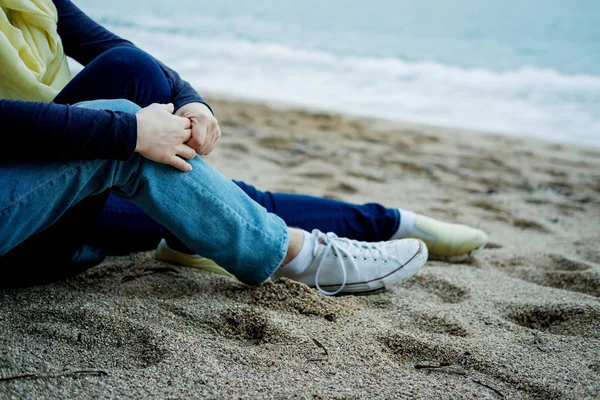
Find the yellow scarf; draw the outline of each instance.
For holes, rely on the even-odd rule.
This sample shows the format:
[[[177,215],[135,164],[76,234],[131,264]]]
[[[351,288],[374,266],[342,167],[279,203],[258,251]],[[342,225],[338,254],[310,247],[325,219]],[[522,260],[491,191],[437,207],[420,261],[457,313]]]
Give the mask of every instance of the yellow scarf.
[[[69,67],[57,29],[58,14],[56,8],[51,0],[0,0],[0,98],[18,100],[41,101],[48,102],[52,100],[71,78]]]

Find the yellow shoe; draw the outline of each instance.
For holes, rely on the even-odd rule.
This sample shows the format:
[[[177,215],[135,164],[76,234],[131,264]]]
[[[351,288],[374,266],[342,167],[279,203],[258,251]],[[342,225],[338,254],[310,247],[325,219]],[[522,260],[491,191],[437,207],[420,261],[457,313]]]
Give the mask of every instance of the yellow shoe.
[[[161,239],[161,240],[155,251],[155,259],[161,261],[200,269],[205,271],[222,275],[231,276],[231,274],[212,260],[198,255],[191,255],[171,249],[166,243],[165,239]]]
[[[484,231],[466,225],[444,222],[423,215],[417,214],[415,220],[413,233],[409,237],[417,238],[423,240],[426,244],[428,248],[431,259],[442,259],[450,261],[458,261],[466,259],[473,256],[482,250],[486,245],[488,241],[488,236]]]

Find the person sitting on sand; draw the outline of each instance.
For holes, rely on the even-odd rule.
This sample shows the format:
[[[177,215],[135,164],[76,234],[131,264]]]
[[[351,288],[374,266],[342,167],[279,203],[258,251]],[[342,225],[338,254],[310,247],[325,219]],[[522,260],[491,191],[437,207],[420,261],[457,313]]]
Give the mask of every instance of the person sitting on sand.
[[[428,248],[463,256],[484,247],[487,237],[482,231],[461,225],[450,224],[394,209],[392,219],[376,227],[382,232],[395,231],[384,241],[360,241],[315,228],[322,216],[314,218],[312,230],[295,228],[251,196],[202,160],[214,147],[221,133],[211,108],[197,92],[174,71],[127,40],[118,37],[88,17],[69,0],[0,0],[0,55],[2,63],[0,86],[0,120],[3,126],[5,144],[0,151],[0,265],[40,261],[87,266],[96,265],[102,258],[101,253],[86,245],[108,196],[139,207],[146,222],[156,223],[163,227],[174,248],[163,244],[163,254],[190,256],[186,259],[195,261],[194,254],[201,254],[247,285],[260,285],[274,276],[287,276],[329,294],[370,291],[387,288],[410,277],[427,262]],[[70,74],[66,55],[85,66],[74,78]],[[356,222],[342,213],[329,215],[342,226]],[[356,210],[373,206],[354,206]],[[264,193],[264,197],[280,196]]]
[[[428,248],[429,258],[454,262],[463,261],[477,254],[487,243],[488,237],[484,231],[465,225],[441,221],[409,210],[386,207],[378,203],[357,204],[326,198],[301,194],[260,191],[253,186],[241,181],[232,181],[255,201],[284,220],[287,225],[310,231],[316,229],[326,232],[332,232],[341,237],[368,242],[377,242],[405,238],[417,238],[423,240]],[[231,275],[209,259],[195,254],[176,237],[144,213],[140,208],[128,201],[111,194],[108,198],[93,228],[88,242],[109,255],[123,255],[139,251],[155,250],[154,256],[158,260],[197,268],[224,275]]]

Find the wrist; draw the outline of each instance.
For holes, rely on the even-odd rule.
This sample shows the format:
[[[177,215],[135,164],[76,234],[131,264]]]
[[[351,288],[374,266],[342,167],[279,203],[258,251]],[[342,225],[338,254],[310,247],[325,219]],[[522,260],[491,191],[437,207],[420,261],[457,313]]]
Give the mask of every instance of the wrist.
[[[135,114],[136,124],[136,140],[134,152],[135,152],[139,153],[142,145],[141,140],[142,136],[141,134],[142,122],[138,113]]]

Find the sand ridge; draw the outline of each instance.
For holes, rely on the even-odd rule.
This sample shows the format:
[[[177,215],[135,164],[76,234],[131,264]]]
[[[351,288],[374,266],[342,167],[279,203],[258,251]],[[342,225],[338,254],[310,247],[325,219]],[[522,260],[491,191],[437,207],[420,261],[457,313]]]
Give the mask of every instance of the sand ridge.
[[[600,398],[600,228],[600,150],[514,137],[338,115],[216,96],[209,99],[224,133],[218,148],[204,159],[227,176],[253,184],[259,189],[318,195],[357,203],[372,202],[415,210],[434,217],[478,226],[490,233],[490,244],[475,258],[459,264],[430,260],[418,275],[387,292],[363,296],[328,297],[291,280],[274,280],[259,288],[247,288],[233,279],[154,261],[151,251],[109,258],[99,266],[64,280],[35,287],[0,289],[0,396],[4,398],[288,398],[357,399],[468,398],[499,399]]]

